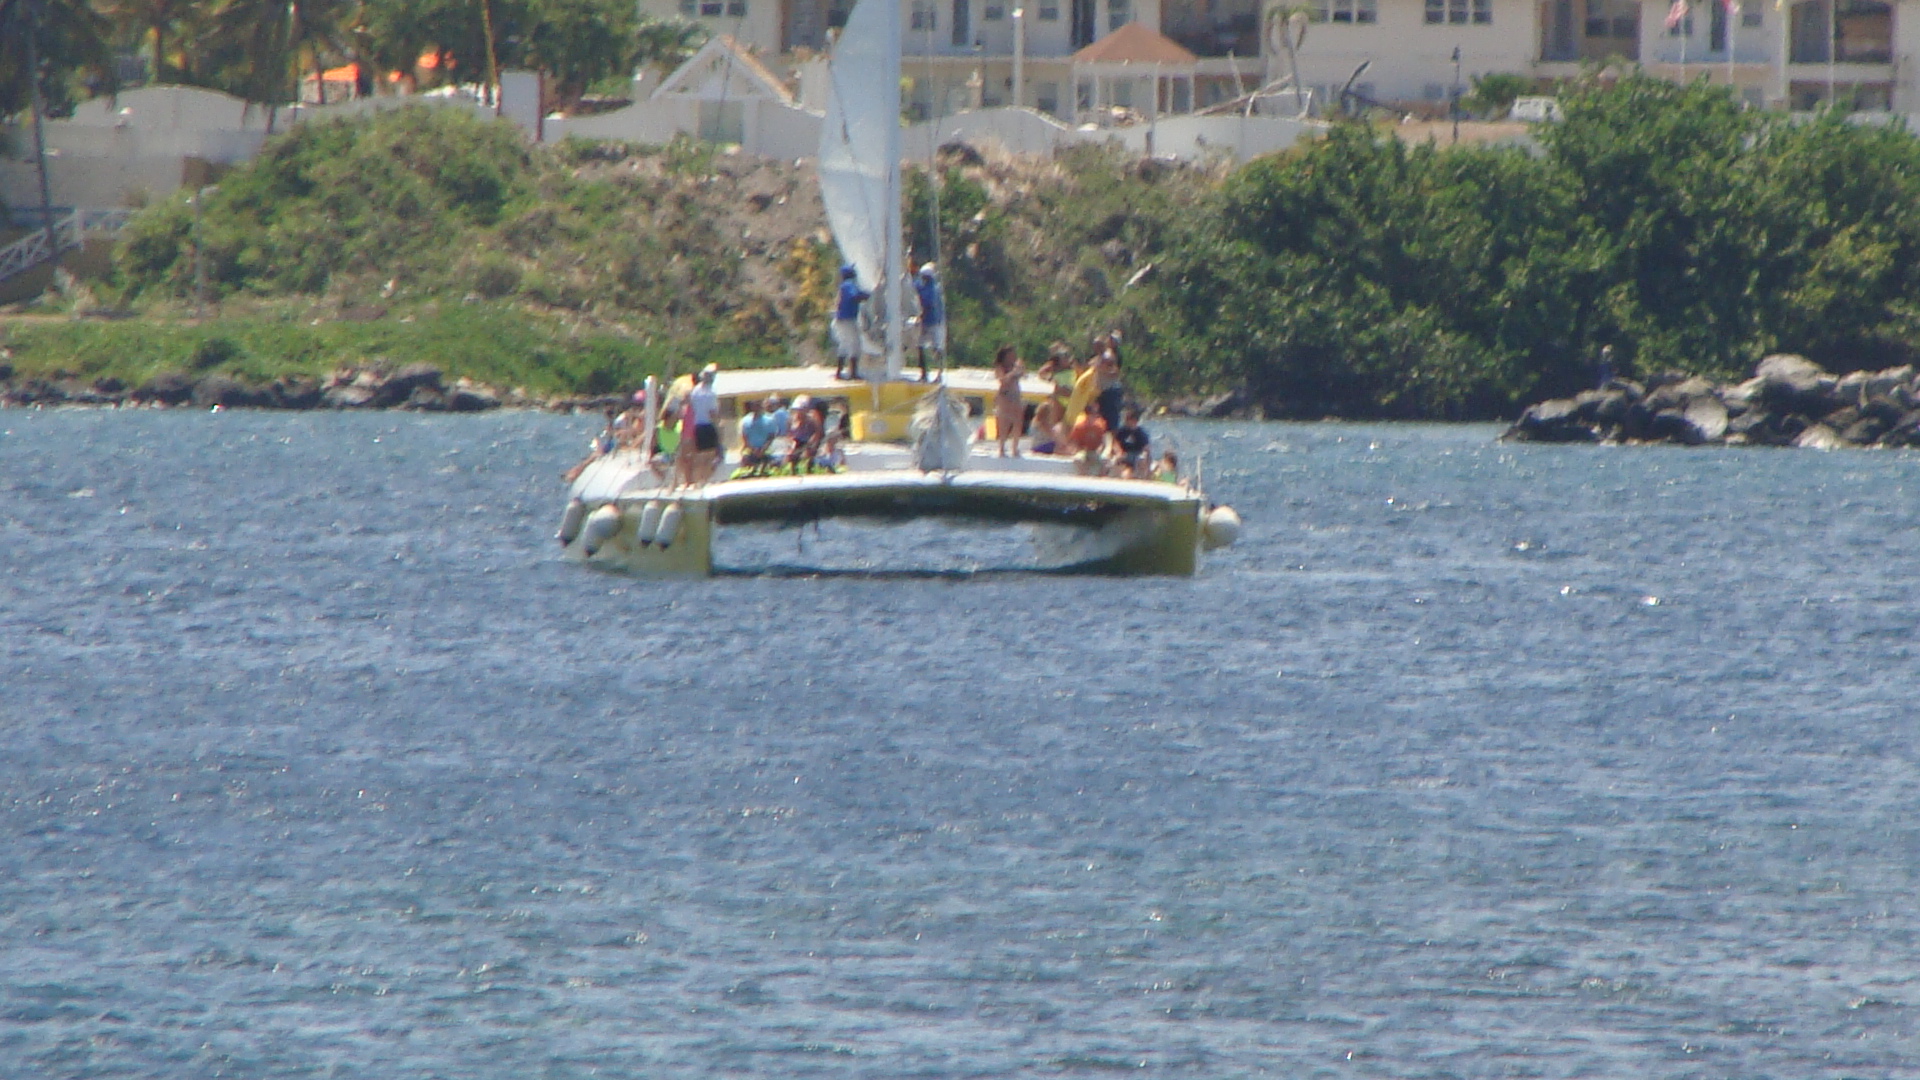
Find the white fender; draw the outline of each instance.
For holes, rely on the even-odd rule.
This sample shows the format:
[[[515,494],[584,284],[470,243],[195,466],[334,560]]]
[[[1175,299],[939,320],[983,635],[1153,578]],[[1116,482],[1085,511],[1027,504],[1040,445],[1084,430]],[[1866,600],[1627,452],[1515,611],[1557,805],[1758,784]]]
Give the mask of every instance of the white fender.
[[[677,539],[683,516],[683,511],[680,503],[676,501],[667,505],[660,518],[654,540],[659,548],[666,549]]]
[[[1213,508],[1207,512],[1203,520],[1203,537],[1204,547],[1209,550],[1230,546],[1238,540],[1242,526],[1242,520],[1236,512],[1229,507],[1222,505]]]
[[[608,503],[595,510],[587,517],[582,533],[581,544],[585,554],[591,557],[618,532],[622,524],[622,513],[616,504]]]
[[[650,545],[654,539],[666,504],[660,500],[651,500],[644,505],[637,528],[636,536],[642,547]]]
[[[562,519],[556,538],[564,547],[571,544],[579,535],[586,516],[586,510],[582,501],[576,498],[569,501],[564,511]]]

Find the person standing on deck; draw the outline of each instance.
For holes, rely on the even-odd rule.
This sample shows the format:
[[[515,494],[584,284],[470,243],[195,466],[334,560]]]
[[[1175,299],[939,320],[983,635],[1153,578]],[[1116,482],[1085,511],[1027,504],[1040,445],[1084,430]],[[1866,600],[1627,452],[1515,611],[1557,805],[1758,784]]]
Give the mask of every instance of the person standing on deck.
[[[685,486],[694,486],[706,483],[718,463],[720,448],[717,424],[718,401],[714,388],[718,367],[710,363],[700,374],[687,398],[683,423],[683,437],[681,451],[682,481]],[[687,444],[687,435],[691,435],[691,448]]]
[[[1122,380],[1118,330],[1099,338],[1094,364],[1097,392],[1096,403],[1109,432],[1117,431],[1120,425],[1125,392]]]
[[[859,322],[861,306],[871,295],[860,288],[855,267],[850,264],[842,267],[838,297],[833,326],[833,334],[836,351],[836,379],[860,379],[859,360],[862,346]]]
[[[921,369],[922,382],[930,381],[928,365],[928,353],[930,349],[936,352],[944,371],[947,348],[947,326],[945,318],[943,289],[937,279],[934,264],[929,262],[921,266],[915,285],[920,307],[920,322],[919,361]]]
[[[1005,344],[997,352],[993,368],[996,385],[994,402],[996,435],[999,445],[999,456],[1006,457],[1011,442],[1013,458],[1020,457],[1020,439],[1024,432],[1024,404],[1021,391],[1021,380],[1026,372],[1014,346]]]

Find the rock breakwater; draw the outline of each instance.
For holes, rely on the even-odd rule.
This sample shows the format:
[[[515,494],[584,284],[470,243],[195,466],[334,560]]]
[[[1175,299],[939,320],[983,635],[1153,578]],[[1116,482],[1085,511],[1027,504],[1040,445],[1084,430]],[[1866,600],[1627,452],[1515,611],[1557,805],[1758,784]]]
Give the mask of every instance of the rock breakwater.
[[[1781,354],[1762,359],[1750,379],[1736,384],[1717,384],[1701,377],[1672,374],[1650,378],[1645,384],[1619,378],[1570,398],[1546,400],[1530,407],[1501,437],[1508,441],[1790,446],[1819,449],[1920,446],[1920,380],[1911,366],[1836,376],[1801,356]]]
[[[0,364],[0,407],[49,407],[54,406],[248,408],[294,410],[344,410],[389,409],[430,412],[484,412],[504,407],[566,412],[597,410],[626,401],[619,395],[540,397],[518,388],[503,391],[465,378],[448,380],[440,369],[424,363],[389,370],[377,367],[343,368],[322,377],[291,375],[264,381],[248,380],[226,372],[164,373],[134,387],[112,377],[89,381],[80,378],[16,377],[12,369]]]

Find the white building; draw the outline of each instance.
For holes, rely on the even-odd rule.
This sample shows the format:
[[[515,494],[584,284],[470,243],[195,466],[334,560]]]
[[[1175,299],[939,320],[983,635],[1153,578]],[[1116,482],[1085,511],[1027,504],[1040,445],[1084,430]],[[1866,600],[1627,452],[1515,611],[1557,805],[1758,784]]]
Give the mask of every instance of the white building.
[[[1694,0],[1681,24],[1667,28],[1672,0],[1300,0],[1314,19],[1297,57],[1301,82],[1324,107],[1347,85],[1367,99],[1443,107],[1457,84],[1464,94],[1476,74],[1511,73],[1539,81],[1543,89],[1592,65],[1638,66],[1657,77],[1731,82],[1743,99],[1766,107],[1808,109],[1830,99],[1859,109],[1919,113],[1920,0],[1801,0],[1779,7],[1771,0]],[[1108,121],[1115,106],[1142,115],[1184,113],[1239,96],[1289,73],[1288,60],[1267,28],[1277,6],[1272,0],[901,0],[910,112],[926,118],[997,105],[1029,106],[1069,122]],[[767,58],[816,55],[850,10],[852,0],[637,0],[649,15],[692,17]],[[1119,79],[1110,65],[1093,74],[1073,57],[1133,23],[1192,55],[1190,67],[1158,41],[1133,39],[1107,62],[1151,69]],[[1291,94],[1273,103],[1291,109]]]
[[[1590,65],[1637,66],[1655,77],[1730,83],[1744,100],[1758,106],[1807,110],[1831,99],[1861,110],[1920,113],[1920,85],[1915,85],[1912,59],[1920,50],[1920,0],[1839,0],[1830,11],[1827,0],[1803,0],[1778,7],[1770,0],[1695,0],[1670,30],[1670,0],[1313,0],[1316,21],[1299,56],[1302,82],[1336,94],[1362,62],[1370,62],[1354,83],[1355,91],[1383,101],[1445,103],[1455,84],[1454,48],[1459,48],[1459,83],[1464,93],[1476,74],[1514,73],[1546,83],[1578,76]]]

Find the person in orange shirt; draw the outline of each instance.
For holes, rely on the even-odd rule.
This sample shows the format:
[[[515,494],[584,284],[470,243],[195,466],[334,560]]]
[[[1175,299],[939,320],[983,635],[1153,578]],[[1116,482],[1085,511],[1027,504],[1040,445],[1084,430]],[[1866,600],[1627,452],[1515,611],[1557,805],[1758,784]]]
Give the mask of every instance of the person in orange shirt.
[[[1103,460],[1103,450],[1108,432],[1107,427],[1097,408],[1097,404],[1090,402],[1083,410],[1079,418],[1074,424],[1068,436],[1068,450],[1076,456],[1079,463],[1079,471],[1084,475],[1102,475],[1104,471]]]

